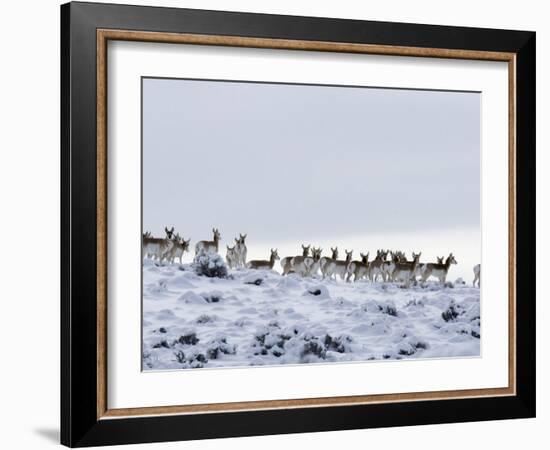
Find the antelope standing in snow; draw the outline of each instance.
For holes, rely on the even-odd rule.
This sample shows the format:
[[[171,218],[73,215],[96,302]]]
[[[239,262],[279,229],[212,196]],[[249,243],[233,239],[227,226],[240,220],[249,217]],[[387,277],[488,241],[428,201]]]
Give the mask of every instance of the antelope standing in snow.
[[[419,263],[415,271],[414,277],[422,277],[426,268],[426,263]],[[439,264],[443,264],[444,262],[444,257],[440,257],[438,256],[436,257],[438,265]]]
[[[231,270],[237,267],[238,261],[238,256],[235,251],[235,246],[231,247],[230,247],[226,245],[227,250],[226,257],[227,264]]]
[[[325,264],[325,271],[326,275],[331,278],[333,274],[336,280],[338,274],[342,280],[345,280],[346,275],[348,271],[348,267],[352,259],[353,250],[349,251],[345,250],[346,255],[346,259],[344,261],[331,259],[328,263]]]
[[[274,266],[276,260],[280,260],[277,249],[271,249],[271,254],[269,260],[252,260],[247,263],[247,268],[251,269],[262,270],[272,270]]]
[[[166,253],[171,250],[174,245],[173,237],[174,235],[174,227],[172,227],[170,231],[166,226],[165,228],[166,238],[161,238],[147,237],[143,234],[142,247],[142,258],[148,255],[155,255],[161,264],[163,260]]]
[[[221,236],[217,228],[213,228],[213,241],[207,241],[205,240],[197,242],[195,249],[195,254],[198,254],[201,250],[207,253],[213,252],[217,253],[218,251],[219,243]]]
[[[443,264],[437,263],[428,263],[422,276],[422,282],[424,282],[431,276],[438,278],[441,284],[445,284],[447,275],[450,268],[451,264],[457,264],[456,259],[451,252]]]
[[[474,277],[473,284],[474,288],[477,280],[478,287],[480,287],[480,280],[481,276],[480,271],[480,264],[478,264],[473,267]]]
[[[177,233],[173,240],[174,244],[170,250],[166,252],[165,257],[171,264],[176,260],[174,259],[179,258],[180,264],[182,264],[182,258],[184,253],[189,250],[190,239],[186,240],[178,235]]]
[[[312,277],[310,276],[316,275],[319,269],[322,250],[322,248],[318,248],[312,247],[312,257],[306,257],[304,261],[307,271],[306,275]]]
[[[322,274],[323,280],[328,274],[326,270],[327,270],[328,266],[327,264],[331,261],[336,261],[338,258],[338,247],[332,248],[331,246],[331,250],[332,254],[330,258],[328,257],[324,257],[320,258],[319,265]]]
[[[355,282],[364,277],[368,276],[369,261],[368,263],[369,253],[366,254],[360,253],[361,261],[353,261],[349,264],[347,277],[346,281],[350,283],[351,276],[354,275],[354,282]]]
[[[386,261],[387,256],[389,251],[379,250],[378,249],[376,258],[370,263],[369,268],[369,277],[372,282],[376,282],[379,275],[380,275],[384,281],[384,275],[382,267]]]
[[[149,231],[147,231],[142,234],[142,243],[145,238],[151,238],[152,236],[151,232]],[[154,256],[154,254],[150,253],[146,253],[145,256],[146,257],[150,259],[152,259]]]
[[[235,243],[234,250],[237,257],[237,263],[236,267],[245,267],[246,263],[247,252],[247,248],[245,242],[247,234],[239,234],[239,239],[235,238]]]
[[[391,257],[390,261],[385,261],[381,264],[380,269],[382,276],[384,282],[394,281],[393,278],[393,272],[395,268],[395,264],[398,262],[405,262],[407,261],[406,257],[404,253],[400,251],[396,252],[389,251]]]
[[[399,261],[394,263],[395,265],[392,275],[392,279],[395,281],[404,281],[406,286],[409,287],[411,281],[414,277],[415,272],[420,259],[421,253],[415,254],[413,251],[413,262],[405,261],[407,262]]]
[[[307,257],[309,256],[309,252],[311,247],[311,245],[306,246],[303,244],[301,244],[303,252],[301,258],[300,256],[290,257],[292,256],[285,257],[279,262],[283,270],[282,275],[287,275],[290,273],[296,272],[296,270],[294,269],[292,261],[296,258],[295,262],[299,264],[301,262]]]

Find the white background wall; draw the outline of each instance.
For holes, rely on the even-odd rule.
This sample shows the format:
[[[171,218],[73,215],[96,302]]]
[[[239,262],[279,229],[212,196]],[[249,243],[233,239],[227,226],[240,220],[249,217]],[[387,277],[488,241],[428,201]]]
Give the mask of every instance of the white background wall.
[[[0,92],[0,203],[1,207],[0,236],[4,238],[0,263],[0,356],[0,447],[13,449],[20,448],[39,449],[56,445],[58,441],[59,404],[59,84],[59,0],[29,0],[24,2],[5,2],[2,6]],[[465,0],[450,3],[433,0],[398,0],[382,2],[267,0],[260,3],[250,0],[134,1],[138,4],[364,19],[531,30],[537,31],[537,148],[538,217],[537,274],[540,282],[548,265],[543,254],[550,250],[548,235],[544,231],[550,228],[549,202],[545,197],[550,187],[549,177],[542,176],[549,169],[548,134],[549,108],[549,78],[550,30],[549,15],[544,2],[535,0],[511,1],[507,0],[493,1]],[[541,448],[548,443],[546,430],[550,424],[549,387],[549,359],[545,343],[550,341],[550,328],[543,322],[550,312],[546,301],[550,294],[548,287],[539,282],[537,287],[538,309],[538,419],[446,425],[218,440],[198,442],[145,445],[136,448],[230,449],[329,448],[384,448],[441,449],[488,448],[511,449],[520,447]]]

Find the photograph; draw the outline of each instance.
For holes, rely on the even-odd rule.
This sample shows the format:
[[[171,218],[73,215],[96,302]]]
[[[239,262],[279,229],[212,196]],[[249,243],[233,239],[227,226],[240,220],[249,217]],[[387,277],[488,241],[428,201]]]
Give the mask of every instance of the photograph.
[[[142,209],[142,371],[152,371],[308,364],[325,364],[436,358],[473,358],[481,356],[481,126],[481,92],[449,91],[360,86],[261,82],[256,81],[141,77]]]
[[[449,427],[479,427],[475,442],[494,446],[494,436],[516,448],[523,433],[487,432],[487,427],[537,416],[536,128],[537,21],[522,19],[522,8],[497,14],[464,8],[450,15],[415,6],[415,18],[403,7],[385,12],[252,6],[226,10],[174,3],[173,7],[77,2],[60,5],[55,56],[60,58],[58,91],[46,87],[44,94],[60,93],[60,262],[57,275],[35,272],[60,284],[57,370],[59,441],[69,447],[225,440],[311,439],[322,434],[379,436],[385,442],[384,428],[394,434],[430,432],[448,436]],[[35,74],[36,58],[26,58],[28,70],[20,73]],[[43,142],[45,133],[16,133]],[[45,164],[30,165],[52,178]],[[8,221],[36,225],[36,219]],[[410,447],[410,436],[400,440]]]

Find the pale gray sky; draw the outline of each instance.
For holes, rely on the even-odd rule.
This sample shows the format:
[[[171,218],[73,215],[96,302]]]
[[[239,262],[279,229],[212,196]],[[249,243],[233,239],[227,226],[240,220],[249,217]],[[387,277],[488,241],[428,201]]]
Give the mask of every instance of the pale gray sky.
[[[161,235],[164,225],[172,225],[193,243],[202,239],[210,239],[212,226],[220,228],[223,244],[229,243],[238,232],[248,232],[249,245],[272,247],[288,243],[340,241],[343,245],[347,236],[370,236],[413,235],[448,234],[450,242],[457,241],[462,234],[478,236],[480,231],[480,93],[475,93],[191,80],[156,79],[144,78],[143,83],[143,228]],[[392,242],[366,243],[365,248],[393,247]],[[469,246],[478,249],[473,262],[479,256],[479,240]],[[407,252],[415,248],[416,240]]]

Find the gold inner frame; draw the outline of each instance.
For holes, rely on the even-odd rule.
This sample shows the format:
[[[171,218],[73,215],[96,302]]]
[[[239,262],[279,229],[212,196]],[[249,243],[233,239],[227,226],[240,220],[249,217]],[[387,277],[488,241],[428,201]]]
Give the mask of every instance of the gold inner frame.
[[[479,397],[512,396],[516,394],[516,194],[516,153],[515,140],[516,118],[516,53],[433,48],[331,42],[239,37],[233,36],[186,34],[106,29],[97,29],[97,205],[97,420],[134,416],[231,412],[240,411],[335,406],[427,400],[442,400]],[[509,352],[508,387],[498,388],[420,392],[405,393],[254,401],[192,405],[156,406],[132,408],[109,409],[107,402],[107,193],[107,45],[108,40],[114,40],[260,48],[387,55],[400,56],[500,61],[508,63],[509,83],[509,152],[509,182],[508,186],[509,221],[508,225],[509,275],[508,297],[509,307]]]

